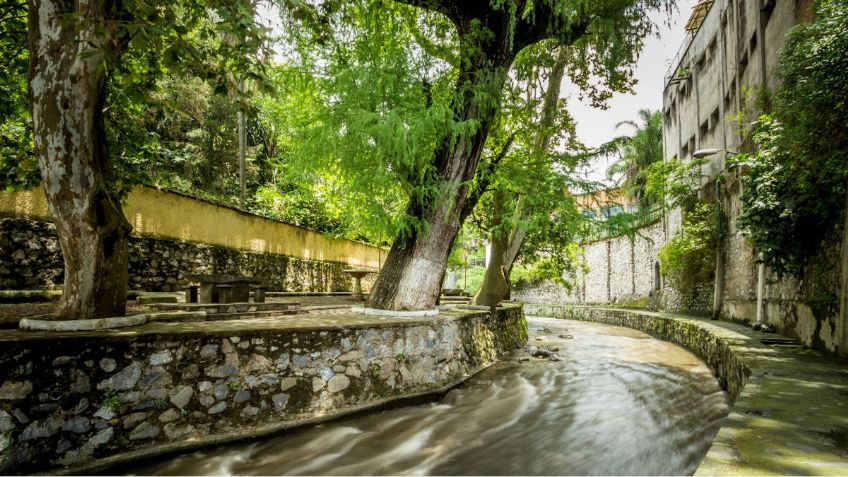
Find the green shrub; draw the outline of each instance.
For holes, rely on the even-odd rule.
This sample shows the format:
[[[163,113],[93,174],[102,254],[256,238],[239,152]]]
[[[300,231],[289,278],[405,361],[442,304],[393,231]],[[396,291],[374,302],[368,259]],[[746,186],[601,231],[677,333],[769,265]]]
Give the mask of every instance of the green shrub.
[[[739,155],[735,158],[736,164],[746,166],[743,177],[743,211],[737,223],[738,228],[749,236],[750,242],[762,256],[763,261],[779,274],[800,274],[807,259],[815,254],[825,236],[841,221],[848,181],[848,40],[848,3],[843,0],[820,0],[816,5],[816,21],[793,28],[780,55],[779,68],[785,82],[774,94],[773,113],[760,116],[753,139],[757,147],[756,153]]]
[[[669,281],[671,286],[685,296],[692,296],[697,294],[699,288],[712,282],[714,276],[715,260],[717,243],[716,222],[716,207],[713,203],[697,202],[688,210],[681,232],[663,246],[659,252],[661,272]]]

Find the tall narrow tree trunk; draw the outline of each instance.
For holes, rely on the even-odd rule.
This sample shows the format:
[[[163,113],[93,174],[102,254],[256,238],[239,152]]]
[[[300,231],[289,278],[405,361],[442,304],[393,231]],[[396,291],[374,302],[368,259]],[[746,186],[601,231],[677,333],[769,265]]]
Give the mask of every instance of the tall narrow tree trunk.
[[[475,305],[496,306],[509,292],[508,269],[508,254],[511,232],[505,229],[503,220],[506,203],[505,196],[507,191],[496,189],[491,192],[493,196],[492,226],[489,233],[489,258],[482,283],[480,288],[470,302]]]
[[[107,151],[103,114],[107,70],[106,59],[116,60],[125,46],[110,27],[120,2],[92,1],[88,3],[51,0],[31,0],[29,10],[30,88],[35,150],[49,209],[54,219],[65,264],[64,290],[57,317],[68,319],[83,319],[124,314],[128,279],[127,238],[131,228],[124,216],[113,187],[113,173]]]
[[[490,235],[490,257],[481,287],[472,299],[472,304],[488,306],[495,306],[506,297],[509,297],[510,286],[508,275],[508,265],[506,261],[508,246],[508,240],[505,233],[499,233],[495,232]]]
[[[465,55],[460,62],[460,69],[452,104],[455,121],[474,123],[473,131],[443,138],[434,155],[435,177],[433,181],[437,191],[421,204],[413,197],[407,213],[424,225],[420,232],[401,234],[395,241],[370,294],[369,307],[392,310],[416,310],[433,309],[437,304],[450,250],[462,223],[462,211],[468,199],[468,184],[474,176],[492,122],[498,110],[507,73],[514,58],[514,45],[511,39],[508,18],[502,15],[493,15],[489,28],[495,34],[491,37],[481,34],[475,18],[459,25],[460,49]]]
[[[839,347],[839,353],[844,360],[848,355],[848,191],[846,191],[845,198],[845,203],[843,212],[844,216],[842,245],[841,252],[841,277],[839,303],[840,323],[842,334]]]
[[[481,287],[471,302],[478,305],[495,306],[501,301],[510,297],[510,274],[526,237],[528,222],[531,217],[532,211],[526,203],[525,197],[521,196],[515,202],[511,231],[505,239],[498,227],[491,233],[492,256],[495,256],[497,242],[499,259],[497,264],[493,259],[488,264]],[[552,135],[551,128],[553,124],[566,64],[568,58],[566,48],[559,48],[557,58],[549,77],[539,124],[539,129],[533,146],[537,154],[547,152]],[[496,210],[501,207],[505,198],[503,194],[495,193],[494,200]]]

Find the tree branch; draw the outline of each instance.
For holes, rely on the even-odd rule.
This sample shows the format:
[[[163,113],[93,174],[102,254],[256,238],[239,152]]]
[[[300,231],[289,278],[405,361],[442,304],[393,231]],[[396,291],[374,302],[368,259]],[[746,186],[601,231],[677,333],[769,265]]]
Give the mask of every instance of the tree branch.
[[[477,176],[472,190],[468,197],[461,213],[461,221],[465,220],[479,201],[484,192],[488,189],[498,165],[505,157],[512,145],[517,133],[513,132],[508,138],[506,142],[497,156],[484,165],[484,168]]]

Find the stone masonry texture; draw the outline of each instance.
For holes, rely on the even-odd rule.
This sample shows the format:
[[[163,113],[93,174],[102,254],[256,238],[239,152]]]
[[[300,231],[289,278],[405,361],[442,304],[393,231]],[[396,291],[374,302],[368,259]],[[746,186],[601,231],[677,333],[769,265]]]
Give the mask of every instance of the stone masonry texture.
[[[490,312],[458,310],[427,320],[399,320],[371,325],[347,326],[317,326],[313,329],[251,329],[250,323],[217,322],[196,331],[175,333],[173,326],[124,335],[90,333],[59,339],[35,335],[27,339],[0,337],[0,474],[83,469],[105,458],[117,461],[260,435],[400,399],[443,391],[493,363],[498,357],[519,347],[527,340],[527,326],[521,307],[513,305]]]
[[[133,235],[129,241],[129,289],[150,291],[178,291],[189,282],[192,274],[223,273],[261,277],[268,291],[316,292],[351,291],[351,279],[341,271],[349,266],[340,263],[305,260],[272,253],[258,253],[198,243]],[[63,283],[64,266],[54,224],[50,222],[17,218],[0,218],[0,289],[50,289]],[[374,275],[365,278],[363,285],[367,289]]]

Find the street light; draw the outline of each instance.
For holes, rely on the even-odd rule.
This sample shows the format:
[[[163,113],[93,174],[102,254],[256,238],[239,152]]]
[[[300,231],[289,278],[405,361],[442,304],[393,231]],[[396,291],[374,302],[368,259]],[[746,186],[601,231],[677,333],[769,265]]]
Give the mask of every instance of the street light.
[[[698,150],[693,153],[693,157],[698,159],[714,155],[722,151],[722,149],[713,148],[704,149]]]
[[[735,152],[724,149],[714,148],[709,148],[703,149],[698,150],[693,153],[693,157],[698,159],[714,155],[720,152],[725,152],[728,154],[738,154]]]

